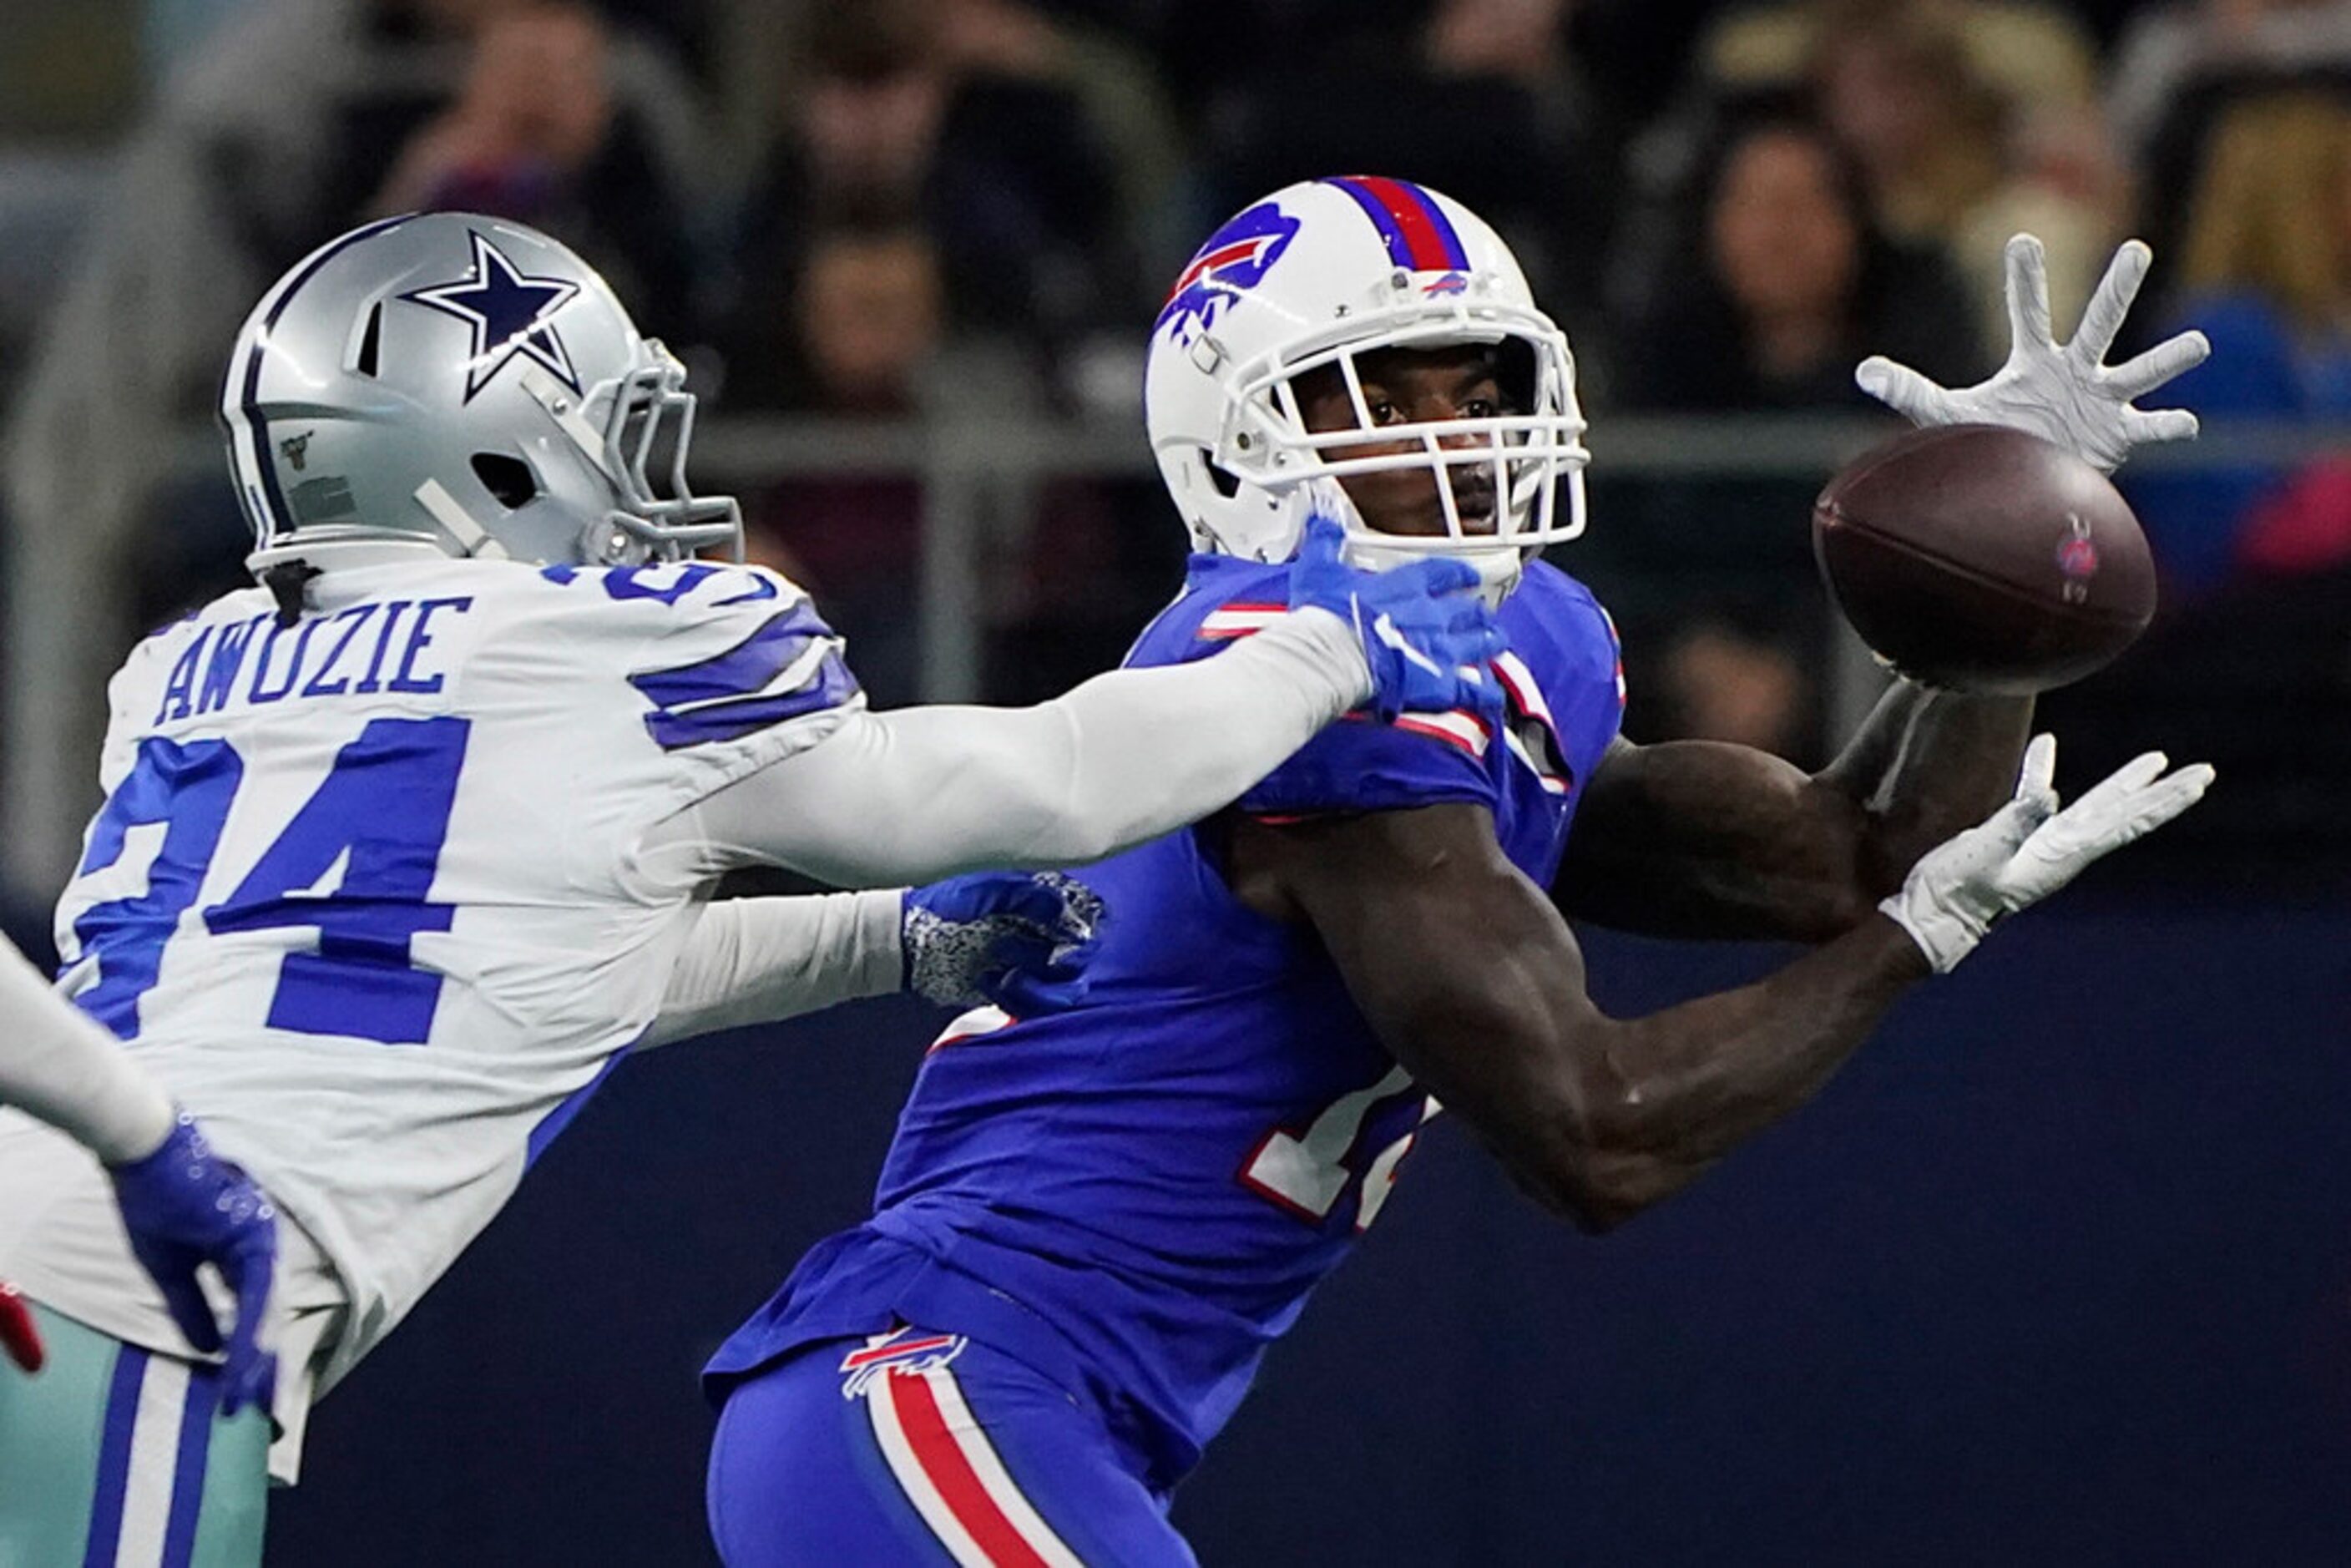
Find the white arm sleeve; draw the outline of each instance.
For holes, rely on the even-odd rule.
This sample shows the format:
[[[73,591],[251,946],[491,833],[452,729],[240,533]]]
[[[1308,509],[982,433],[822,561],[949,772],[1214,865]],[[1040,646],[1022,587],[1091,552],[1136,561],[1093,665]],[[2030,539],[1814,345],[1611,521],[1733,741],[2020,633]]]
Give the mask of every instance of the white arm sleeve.
[[[753,1022],[773,1022],[859,998],[895,992],[903,985],[902,891],[810,896],[746,898],[699,905],[697,922],[670,977],[660,1012],[640,1051]]]
[[[1026,709],[935,706],[855,716],[817,747],[760,769],[653,831],[643,852],[653,866],[684,876],[744,863],[778,863],[841,886],[915,883],[980,867],[1052,867],[1094,861],[1198,820],[1233,800],[1323,727],[1371,695],[1371,676],[1355,633],[1333,614],[1300,611],[1213,658],[1181,665],[1115,671],[1086,682],[1061,698]]]
[[[0,1102],[14,1104],[73,1137],[110,1165],[129,1163],[155,1151],[172,1129],[175,1112],[168,1097],[131,1059],[118,1040],[57,994],[13,945],[0,938]]]

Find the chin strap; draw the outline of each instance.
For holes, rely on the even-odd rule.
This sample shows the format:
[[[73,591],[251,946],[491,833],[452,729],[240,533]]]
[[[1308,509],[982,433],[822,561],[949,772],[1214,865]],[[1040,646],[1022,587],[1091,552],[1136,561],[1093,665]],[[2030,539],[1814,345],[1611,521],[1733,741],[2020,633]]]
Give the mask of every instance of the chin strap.
[[[508,552],[462,507],[436,479],[427,478],[416,488],[413,498],[455,542],[461,556],[475,559],[508,559]]]

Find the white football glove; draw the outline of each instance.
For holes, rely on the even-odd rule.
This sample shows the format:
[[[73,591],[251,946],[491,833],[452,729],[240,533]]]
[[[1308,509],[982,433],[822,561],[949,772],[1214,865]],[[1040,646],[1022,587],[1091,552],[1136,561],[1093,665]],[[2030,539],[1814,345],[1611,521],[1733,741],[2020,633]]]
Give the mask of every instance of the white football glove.
[[[2132,402],[2206,360],[2211,349],[2201,331],[2183,331],[2116,368],[2102,363],[2151,264],[2151,251],[2142,241],[2129,240],[2119,248],[2084,312],[2077,336],[2064,347],[2053,341],[2043,243],[2033,235],[2020,233],[2007,244],[2005,288],[2012,343],[2006,364],[1989,380],[1970,388],[1947,390],[1907,367],[1879,355],[1865,360],[1855,371],[1860,388],[1922,427],[1968,423],[2006,425],[2043,437],[2110,473],[2140,444],[2194,438],[2198,418],[2186,409],[2142,411]]]
[[[2055,737],[2043,733],[2026,747],[2015,796],[1991,817],[1931,851],[1915,865],[1901,890],[1878,906],[1913,937],[1938,973],[1948,972],[1980,942],[1995,921],[2053,894],[2095,860],[2169,821],[2200,799],[2216,775],[2210,765],[2196,764],[2165,774],[2168,760],[2162,752],[2147,752],[2126,765],[2062,811],[2053,786]]]

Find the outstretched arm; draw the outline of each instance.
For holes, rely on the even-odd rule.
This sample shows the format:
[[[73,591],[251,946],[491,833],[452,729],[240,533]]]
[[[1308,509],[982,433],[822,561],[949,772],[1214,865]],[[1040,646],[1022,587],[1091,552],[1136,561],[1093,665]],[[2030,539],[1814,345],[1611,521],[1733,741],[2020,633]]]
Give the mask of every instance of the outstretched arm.
[[[1422,1085],[1477,1130],[1519,1181],[1552,1208],[1590,1228],[1607,1228],[1690,1183],[1737,1144],[1810,1100],[1908,985],[1957,964],[1998,919],[2048,895],[2097,857],[2153,830],[2199,799],[2212,774],[2199,766],[2165,776],[2159,754],[2138,758],[2061,813],[2050,782],[2054,743],[2032,747],[2018,792],[2005,807],[1928,853],[1878,913],[1762,980],[1630,1020],[1607,1018],[1587,997],[1580,952],[1560,915],[1503,856],[1483,807],[1449,805],[1291,825],[1238,824],[1230,843],[1236,891],[1254,907],[1312,923],[1381,1040]]]
[[[1897,679],[1834,761],[1814,775],[1755,748],[1709,741],[1677,741],[1642,747],[1618,741],[1590,779],[1552,894],[1563,913],[1625,929],[1689,937],[1828,940],[1861,923],[1928,849],[1982,818],[2009,793],[2030,727],[2033,701],[1938,691]]]
[[[1446,805],[1274,828],[1251,822],[1235,829],[1235,863],[1253,866],[1318,930],[1374,1032],[1414,1079],[1473,1128],[1520,1186],[1554,1212],[1590,1230],[1605,1230],[1687,1185],[1738,1142],[1807,1102],[1861,1042],[1901,990],[1931,972],[1917,946],[1889,919],[1876,917],[1761,982],[1636,1019],[1609,1019],[1587,997],[1581,951],[1558,911],[1503,856],[1482,807]]]
[[[942,1007],[968,1008],[990,1002],[1019,1016],[1071,1002],[1083,991],[1083,971],[1097,947],[1104,907],[1091,887],[1059,873],[982,873],[906,891],[747,898],[690,906],[691,928],[643,1050],[756,1022],[779,1021],[852,999],[907,990]]]
[[[1197,664],[1112,672],[1050,702],[1021,709],[934,706],[855,716],[819,746],[722,789],[674,831],[716,845],[721,864],[774,862],[837,885],[858,887],[913,883],[986,865],[1041,867],[1088,862],[1167,831],[1227,803],[1368,691],[1350,634],[1332,616],[1294,617]]]
[[[1925,849],[1989,810],[2011,779],[2031,723],[2030,700],[1969,697],[1896,683],[1835,763],[1812,777],[1763,754],[1699,742],[1615,749],[1594,774],[1555,894],[1564,910],[1607,924],[1670,935],[1823,940],[1853,926]],[[2137,240],[2119,247],[2070,342],[2054,341],[2041,242],[2024,234],[2009,241],[2004,260],[2012,348],[2001,371],[1976,387],[1949,391],[1884,358],[1868,359],[1855,371],[1860,385],[1922,426],[1974,421],[2017,427],[2066,447],[2109,472],[2137,444],[2193,437],[2198,421],[2188,410],[2140,411],[2134,402],[2201,361],[2210,351],[2201,333],[2180,333],[2118,367],[2103,363],[2151,264],[2151,252]]]
[[[1367,701],[1377,715],[1483,705],[1493,689],[1479,672],[1502,644],[1489,610],[1471,595],[1477,574],[1460,560],[1427,559],[1374,574],[1345,566],[1338,524],[1311,521],[1290,578],[1290,613],[1242,643],[1198,664],[1113,671],[1029,709],[934,706],[852,716],[821,744],[751,775],[653,832],[646,850],[655,867],[674,873],[773,862],[852,888],[923,882],[984,866],[1046,867],[1093,861],[1197,820],[1235,799],[1327,724]]]

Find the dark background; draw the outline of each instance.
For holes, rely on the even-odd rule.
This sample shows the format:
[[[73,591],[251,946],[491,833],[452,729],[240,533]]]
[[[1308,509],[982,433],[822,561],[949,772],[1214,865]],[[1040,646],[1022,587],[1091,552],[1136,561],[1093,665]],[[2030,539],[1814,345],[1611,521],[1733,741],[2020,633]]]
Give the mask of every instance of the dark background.
[[[1206,1564],[2320,1563],[2351,1562],[2351,910],[2258,904],[2175,913],[2092,885],[2002,931],[1955,975],[1920,989],[1816,1105],[1737,1154],[1694,1190],[1604,1239],[1578,1238],[1515,1195],[1458,1126],[1425,1141],[1371,1240],[1316,1300],[1176,1508]],[[694,1385],[697,1363],[818,1236],[861,1218],[898,1101],[934,1020],[913,1006],[872,1003],[758,1035],[688,1045],[629,1064],[547,1157],[520,1197],[399,1333],[317,1413],[303,1486],[276,1499],[269,1560],[276,1564],[702,1563],[710,1560],[699,1507],[709,1416]],[[1614,1009],[1639,1011],[1761,968],[1772,954],[1593,936],[1593,981]]]

